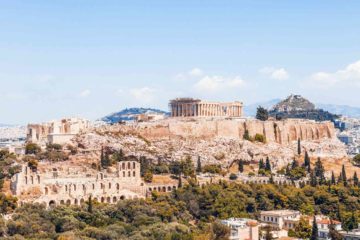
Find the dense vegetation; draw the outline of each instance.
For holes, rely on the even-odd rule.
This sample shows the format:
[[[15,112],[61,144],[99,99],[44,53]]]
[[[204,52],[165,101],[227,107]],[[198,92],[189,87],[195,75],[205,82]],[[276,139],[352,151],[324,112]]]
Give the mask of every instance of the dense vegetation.
[[[356,225],[360,212],[360,192],[358,186],[351,185],[345,186],[341,183],[334,185],[325,185],[313,187],[309,185],[302,188],[297,188],[293,186],[279,186],[271,184],[263,185],[251,185],[223,182],[198,187],[195,180],[190,180],[190,183],[168,195],[153,194],[151,199],[143,200],[124,200],[115,205],[110,205],[91,202],[91,209],[88,203],[83,206],[60,206],[53,209],[47,209],[40,205],[26,205],[17,209],[11,220],[4,224],[4,220],[0,220],[0,234],[7,237],[20,235],[27,238],[38,239],[50,238],[69,239],[64,237],[75,236],[85,239],[203,239],[224,239],[228,232],[216,224],[215,220],[233,217],[243,217],[258,218],[260,210],[285,209],[293,209],[298,210],[305,214],[312,215],[316,213],[324,214],[343,222],[343,229],[352,229]],[[298,226],[305,229],[309,226]]]

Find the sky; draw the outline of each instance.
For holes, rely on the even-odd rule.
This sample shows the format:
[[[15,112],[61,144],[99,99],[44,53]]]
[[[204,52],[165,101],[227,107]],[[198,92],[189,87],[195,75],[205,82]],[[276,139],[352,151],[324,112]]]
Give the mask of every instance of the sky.
[[[23,0],[0,0],[0,123],[23,124],[74,116],[84,117],[93,120],[127,107],[151,107],[167,110],[169,99],[180,97],[191,97],[214,101],[242,101],[245,105],[277,98],[284,98],[292,93],[300,94],[314,102],[360,106],[359,92],[360,88],[360,0],[337,0],[270,1],[260,0],[214,1],[188,0],[160,1],[62,0]]]

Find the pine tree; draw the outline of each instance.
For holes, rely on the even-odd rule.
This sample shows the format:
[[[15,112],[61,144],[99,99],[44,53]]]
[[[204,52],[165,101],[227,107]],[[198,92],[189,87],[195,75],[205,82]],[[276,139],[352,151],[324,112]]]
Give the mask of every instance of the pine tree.
[[[342,216],[339,202],[337,205],[337,209],[336,216],[337,220],[341,222],[342,220]]]
[[[339,184],[343,183],[342,173],[340,173],[338,177],[338,179],[337,183]]]
[[[297,161],[295,159],[292,161],[291,168],[292,169],[294,169],[298,167],[299,166]]]
[[[313,171],[310,173],[310,184],[312,187],[316,187],[317,185],[317,179]]]
[[[181,173],[180,171],[178,178],[178,188],[181,188],[182,186],[182,178]]]
[[[307,151],[305,151],[304,162],[304,166],[306,167],[310,165],[310,159]]]
[[[268,115],[268,110],[264,108],[261,106],[260,106],[257,108],[256,119],[263,121],[264,121],[268,120],[269,114]]]
[[[347,186],[347,178],[346,174],[345,167],[346,166],[342,165],[342,178],[344,186]]]
[[[270,184],[274,184],[274,181],[272,173],[270,176],[269,182]]]
[[[320,178],[323,177],[325,171],[320,159],[319,157],[315,164],[314,170],[315,172],[315,176]]]
[[[244,169],[244,163],[242,159],[240,159],[238,163],[238,166],[239,172],[243,173]]]
[[[302,154],[301,153],[301,143],[300,138],[298,138],[298,142],[297,145],[298,143],[297,147],[298,155]]]
[[[357,174],[358,173],[354,172],[353,179],[353,184],[354,186],[358,186],[359,184],[359,180],[357,176]]]
[[[202,168],[200,156],[198,156],[197,165],[196,171],[197,173],[201,173],[202,172]]]
[[[100,163],[102,168],[106,168],[110,166],[111,166],[111,161],[109,155],[105,150],[105,153],[103,147],[101,151],[101,156]]]
[[[261,169],[265,169],[265,167],[263,159],[260,159],[259,164],[259,171]]]
[[[265,170],[271,172],[271,164],[268,156],[266,159],[265,168]]]
[[[331,179],[331,184],[334,185],[336,184],[335,176],[333,171],[332,170]]]
[[[318,240],[318,227],[317,225],[315,216],[314,215],[313,222],[311,236],[310,240]]]
[[[91,195],[90,194],[88,201],[88,207],[87,211],[90,213],[94,212],[93,211],[93,204]]]

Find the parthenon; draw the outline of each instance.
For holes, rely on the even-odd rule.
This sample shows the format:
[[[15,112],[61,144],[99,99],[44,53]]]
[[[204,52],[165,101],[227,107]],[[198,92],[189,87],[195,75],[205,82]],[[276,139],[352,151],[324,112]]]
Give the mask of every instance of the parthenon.
[[[178,99],[171,100],[169,104],[170,109],[171,113],[171,117],[209,117],[207,116],[214,117],[242,117],[243,113],[243,103],[238,101],[228,103],[212,102],[204,101],[199,99],[187,98],[176,98]]]

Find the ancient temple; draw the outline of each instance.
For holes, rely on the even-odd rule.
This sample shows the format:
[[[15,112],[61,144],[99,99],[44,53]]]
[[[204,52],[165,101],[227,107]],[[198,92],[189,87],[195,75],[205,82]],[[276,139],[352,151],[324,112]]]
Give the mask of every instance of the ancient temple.
[[[170,109],[171,113],[171,117],[242,117],[243,113],[243,103],[237,101],[228,103],[212,102],[204,101],[199,99],[187,98],[176,98],[178,99],[171,100],[169,104]]]

